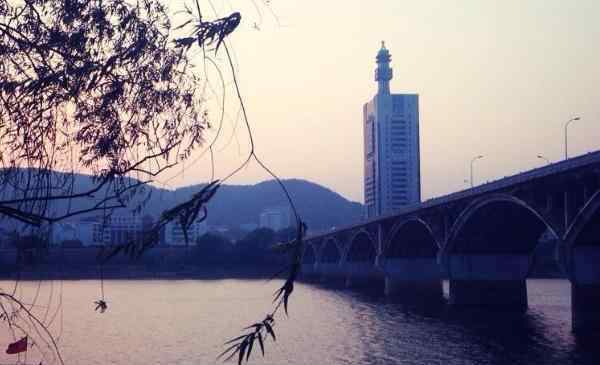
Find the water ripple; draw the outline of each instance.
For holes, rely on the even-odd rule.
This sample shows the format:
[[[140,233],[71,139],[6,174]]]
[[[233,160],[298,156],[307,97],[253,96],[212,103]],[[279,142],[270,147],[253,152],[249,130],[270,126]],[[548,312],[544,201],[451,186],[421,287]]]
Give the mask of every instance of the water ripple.
[[[353,364],[379,365],[384,364],[504,365],[533,364],[590,365],[599,363],[600,347],[592,340],[577,339],[570,331],[570,290],[568,282],[553,280],[534,280],[528,282],[530,309],[525,315],[493,314],[473,311],[463,312],[443,306],[431,308],[408,307],[389,302],[382,298],[349,291],[328,289],[316,286],[299,284],[292,300],[289,319],[277,322],[278,342],[268,344],[265,358],[255,358],[251,363],[268,365],[283,364]],[[217,364],[216,356],[220,351],[223,341],[238,334],[242,327],[263,316],[271,304],[270,296],[278,283],[241,280],[194,280],[154,281],[107,281],[106,288],[111,308],[103,315],[94,312],[92,304],[98,294],[98,281],[65,281],[65,331],[62,338],[61,347],[68,364]],[[11,360],[2,353],[0,363]],[[8,342],[4,334],[3,343]]]

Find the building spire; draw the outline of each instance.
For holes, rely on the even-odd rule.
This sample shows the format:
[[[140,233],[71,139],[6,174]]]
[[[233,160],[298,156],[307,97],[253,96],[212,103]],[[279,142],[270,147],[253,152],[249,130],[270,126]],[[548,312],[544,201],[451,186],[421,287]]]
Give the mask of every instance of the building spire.
[[[383,40],[381,43],[381,48],[378,53],[376,57],[377,67],[375,73],[375,79],[378,83],[378,94],[383,95],[389,95],[390,93],[389,81],[392,79],[393,75],[392,69],[389,66],[391,60],[391,56],[389,52],[385,47],[385,43]]]

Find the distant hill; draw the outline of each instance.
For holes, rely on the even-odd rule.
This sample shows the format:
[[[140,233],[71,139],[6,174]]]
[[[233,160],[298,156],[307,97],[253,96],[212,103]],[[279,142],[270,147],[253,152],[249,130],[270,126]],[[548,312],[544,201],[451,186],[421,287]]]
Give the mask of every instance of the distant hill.
[[[274,180],[269,180],[252,185],[223,185],[208,205],[208,214],[207,223],[212,226],[223,226],[231,228],[238,228],[241,224],[252,223],[259,224],[259,216],[263,209],[288,206],[284,193]],[[317,184],[302,179],[290,179],[283,181],[296,205],[300,215],[304,219],[311,230],[321,230],[352,223],[360,220],[362,213],[362,204],[355,202],[351,202],[332,190]],[[146,185],[145,190],[150,195],[143,209],[142,215],[147,214],[158,217],[163,210],[172,207],[188,198],[194,193],[201,189],[203,185],[197,185],[180,188],[173,191],[156,187],[151,185]],[[90,176],[77,174],[75,178],[77,191],[81,191],[92,185]],[[65,212],[68,206],[66,202],[52,204],[52,210],[56,212]],[[81,200],[72,202],[70,206],[72,210],[82,208],[87,204]],[[127,209],[117,210],[115,214],[128,214]],[[86,216],[78,216],[69,220],[77,220]],[[5,226],[7,222],[3,221],[0,226]],[[101,191],[97,196],[104,196]],[[95,213],[87,216],[99,214]]]
[[[208,225],[215,225],[238,226],[245,223],[258,223],[259,215],[265,208],[288,206],[285,196],[279,185],[273,179],[253,185],[224,185],[208,205],[209,210]],[[337,193],[320,185],[304,180],[296,179],[284,180],[284,183],[297,207],[299,213],[306,222],[309,228],[313,230],[320,230],[356,222],[362,217],[362,205],[358,203],[349,201]],[[179,189],[175,192],[184,196],[189,196],[193,191],[197,191],[201,186],[193,186]]]

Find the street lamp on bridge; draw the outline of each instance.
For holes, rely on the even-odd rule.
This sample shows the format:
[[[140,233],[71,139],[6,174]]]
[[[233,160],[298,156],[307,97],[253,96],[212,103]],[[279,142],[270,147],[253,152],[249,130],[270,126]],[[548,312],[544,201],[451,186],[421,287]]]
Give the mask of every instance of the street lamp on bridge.
[[[544,160],[547,164],[551,164],[551,163],[549,159],[542,155],[537,155],[537,158],[540,159]]]
[[[479,155],[475,157],[471,160],[470,169],[470,183],[472,188],[474,186],[473,175],[473,169],[474,163],[476,160],[484,158],[484,156],[483,155]]]
[[[570,124],[574,121],[576,121],[580,120],[580,117],[576,116],[578,117],[573,117],[566,122],[564,126],[564,142],[565,156],[565,160],[568,159],[568,131],[567,129]]]

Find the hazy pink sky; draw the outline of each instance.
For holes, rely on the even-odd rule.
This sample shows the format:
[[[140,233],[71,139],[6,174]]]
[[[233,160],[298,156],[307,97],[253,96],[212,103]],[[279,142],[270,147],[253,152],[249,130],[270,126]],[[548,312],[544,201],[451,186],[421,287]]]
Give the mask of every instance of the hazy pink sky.
[[[486,156],[475,165],[475,183],[491,180],[545,164],[535,156],[541,154],[555,162],[564,156],[563,125],[573,114],[582,118],[569,127],[569,151],[571,156],[600,149],[600,24],[600,0],[416,1],[386,0],[304,1],[270,0],[276,19],[262,0],[256,0],[260,15],[251,0],[221,2],[213,0],[218,11],[225,16],[234,7],[242,12],[243,22],[232,38],[242,91],[254,132],[257,151],[267,164],[282,177],[307,179],[326,186],[353,200],[363,201],[362,106],[377,91],[373,76],[376,53],[383,39],[392,55],[394,78],[391,83],[392,92],[417,92],[420,96],[421,165],[423,199],[467,188],[470,158],[479,154]],[[222,136],[216,147],[217,176],[223,176],[241,161],[248,150],[248,141],[240,118],[235,137],[231,138],[239,107],[234,97],[230,76],[226,76],[226,118]],[[204,182],[209,176],[208,158],[187,166],[182,174],[169,182],[173,186]],[[208,70],[214,95],[208,87],[207,102],[213,120],[218,120],[222,89],[215,72]],[[234,178],[231,183],[253,183],[266,179],[267,175],[254,164]],[[225,53],[220,52],[217,58],[226,74]],[[171,10],[177,10],[184,3],[170,2]],[[165,173],[163,180],[177,172]]]

